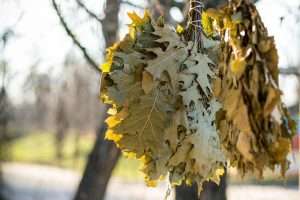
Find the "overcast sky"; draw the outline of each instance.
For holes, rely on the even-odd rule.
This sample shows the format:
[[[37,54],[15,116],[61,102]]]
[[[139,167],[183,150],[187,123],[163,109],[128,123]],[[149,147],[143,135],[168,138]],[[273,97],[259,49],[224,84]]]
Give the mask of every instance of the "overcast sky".
[[[17,75],[9,88],[9,93],[15,103],[22,102],[25,95],[21,88],[26,76],[30,71],[30,67],[35,63],[39,61],[38,71],[42,73],[50,73],[54,76],[60,76],[61,72],[61,67],[67,54],[71,51],[76,55],[80,57],[80,53],[75,50],[71,40],[66,35],[64,31],[60,25],[57,17],[51,6],[51,0],[0,0],[1,4],[0,9],[0,33],[6,28],[15,23],[17,18],[22,14],[22,17],[15,28],[16,34],[15,38],[9,42],[5,51],[0,54],[0,58],[8,60],[11,73],[16,73]],[[263,20],[268,28],[270,34],[275,36],[276,43],[280,57],[280,66],[285,67],[290,65],[295,66],[299,66],[300,62],[300,12],[299,8],[300,4],[300,0],[262,0],[257,4]],[[88,20],[88,16],[81,10],[74,6],[74,0],[65,0],[60,2],[67,20],[81,41],[90,51],[94,59],[101,63],[104,44],[102,43],[103,39],[101,32],[101,26],[94,21]],[[284,101],[289,105],[296,103],[296,77],[280,78],[281,87],[284,93]],[[124,35],[126,26],[130,22],[125,12],[132,11],[133,7],[123,6],[120,13],[121,35]],[[89,0],[85,1],[89,8],[103,17],[102,9],[104,0]],[[182,16],[173,8],[172,12],[179,21]],[[143,1],[138,0],[139,4],[143,4]],[[279,19],[284,16],[283,22]]]

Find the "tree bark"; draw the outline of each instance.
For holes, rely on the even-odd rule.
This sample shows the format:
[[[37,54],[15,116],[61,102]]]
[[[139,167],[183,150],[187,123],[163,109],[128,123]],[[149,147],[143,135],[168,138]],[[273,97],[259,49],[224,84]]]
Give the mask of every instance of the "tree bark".
[[[203,187],[203,191],[201,193],[199,199],[198,194],[197,185],[195,184],[191,186],[181,185],[183,186],[176,187],[175,193],[176,199],[177,200],[226,200],[226,185],[227,187],[226,180],[226,173],[221,179],[220,185],[218,185],[212,182],[208,182],[204,183]]]
[[[102,19],[102,27],[105,40],[106,44],[106,47],[108,47],[112,45],[118,38],[118,32],[119,22],[118,18],[120,7],[120,0],[105,0],[107,1],[105,11],[106,16],[105,17],[103,21]]]
[[[92,150],[89,156],[85,170],[82,179],[80,183],[76,194],[74,200],[103,200],[105,196],[105,192],[110,178],[113,170],[120,156],[120,152],[118,148],[112,142],[104,140],[104,135],[107,128],[103,122],[103,125],[97,129],[97,136],[96,141]],[[120,7],[120,0],[107,0],[107,4],[105,12],[106,16],[102,23],[103,32],[105,39],[107,47],[112,45],[117,38],[118,28],[118,15]],[[106,112],[106,109],[103,111]]]
[[[107,127],[105,125],[100,129],[98,129],[96,142],[92,151],[89,157],[87,165],[77,193],[74,199],[77,200],[100,200],[104,199],[107,186],[113,170],[117,162],[120,155],[120,152],[115,146],[112,142],[103,139],[104,137],[104,133]]]
[[[198,185],[194,184],[191,186],[183,185],[176,187],[175,192],[175,194],[176,200],[197,200],[198,198],[197,186]]]
[[[200,195],[200,200],[226,200],[226,194],[227,180],[226,173],[221,179],[220,185],[215,184],[217,183],[212,182],[208,182],[204,184],[203,190]]]

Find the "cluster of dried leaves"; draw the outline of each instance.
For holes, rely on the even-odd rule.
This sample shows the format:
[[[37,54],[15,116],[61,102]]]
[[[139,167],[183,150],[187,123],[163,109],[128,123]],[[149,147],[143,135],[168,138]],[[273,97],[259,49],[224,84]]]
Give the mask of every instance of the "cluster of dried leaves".
[[[286,108],[282,105],[280,97],[281,95],[278,84],[278,57],[273,37],[269,37],[260,17],[254,5],[245,0],[231,0],[229,4],[219,10],[207,10],[206,14],[211,20],[211,24],[205,25],[211,30],[216,30],[221,37],[221,53],[219,63],[219,78],[214,85],[214,94],[222,105],[222,112],[218,112],[218,128],[222,146],[227,157],[230,161],[231,165],[237,167],[243,176],[247,171],[257,172],[261,177],[266,167],[274,169],[276,165],[280,165],[283,176],[288,168],[287,154],[290,150],[290,142],[295,130],[295,124],[290,118]]]
[[[178,33],[170,27],[164,24],[161,17],[155,24],[146,12],[142,19],[134,13],[129,14],[132,20],[129,33],[124,39],[109,50],[107,61],[102,67],[104,71],[101,94],[104,102],[113,105],[109,112],[110,116],[106,121],[109,127],[106,137],[115,142],[122,151],[143,161],[143,171],[148,185],[155,185],[156,181],[169,174],[171,184],[179,184],[183,181],[188,183],[197,182],[200,189],[203,181],[210,179],[219,182],[219,176],[223,174],[225,159],[221,150],[215,123],[215,115],[221,106],[212,96],[211,79],[215,77],[214,69],[215,65],[206,55],[199,53],[193,43],[184,41],[183,36]]]
[[[133,22],[129,27],[129,32],[123,40],[108,49],[106,61],[102,66],[103,74],[101,88],[101,97],[104,102],[111,105],[109,116],[106,121],[109,127],[105,138],[114,141],[125,154],[130,155],[142,160],[145,179],[149,186],[155,185],[158,180],[168,175],[172,185],[196,182],[201,190],[203,181],[212,180],[218,183],[220,177],[224,172],[225,158],[230,160],[230,164],[237,167],[243,174],[249,171],[258,171],[261,175],[265,166],[273,169],[277,164],[281,165],[282,173],[286,171],[288,164],[286,157],[290,147],[290,139],[294,132],[294,125],[280,99],[281,92],[278,88],[278,58],[273,38],[269,37],[254,6],[246,0],[234,0],[220,10],[209,10],[204,13],[203,26],[209,36],[217,34],[221,37],[221,43],[215,43],[205,38],[204,48],[213,44],[218,46],[204,50],[209,56],[199,52],[195,44],[184,39],[183,33],[179,33],[163,23],[163,19],[159,18],[156,23],[151,19],[147,11],[142,19],[134,13],[128,13]],[[211,59],[218,62],[217,68]],[[221,55],[216,59],[217,52]]]

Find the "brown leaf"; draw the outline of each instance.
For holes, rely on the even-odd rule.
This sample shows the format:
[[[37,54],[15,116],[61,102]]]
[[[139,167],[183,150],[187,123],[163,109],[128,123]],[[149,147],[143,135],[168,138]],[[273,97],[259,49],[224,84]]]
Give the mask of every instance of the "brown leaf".
[[[149,72],[145,71],[143,71],[142,86],[143,89],[145,93],[146,94],[150,93],[154,87],[155,83],[154,85],[153,77]]]
[[[280,102],[280,98],[281,92],[279,90],[272,87],[269,87],[268,92],[267,99],[264,106],[264,117],[266,117],[270,115],[273,111],[276,105]]]

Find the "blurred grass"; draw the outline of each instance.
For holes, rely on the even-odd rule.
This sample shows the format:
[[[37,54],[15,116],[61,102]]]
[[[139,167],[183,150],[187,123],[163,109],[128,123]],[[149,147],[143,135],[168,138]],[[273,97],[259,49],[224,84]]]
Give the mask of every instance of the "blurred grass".
[[[70,133],[66,135],[65,144],[63,150],[63,160],[58,161],[55,156],[55,141],[54,134],[45,132],[33,132],[25,135],[14,140],[9,146],[9,157],[8,161],[29,163],[50,165],[70,169],[76,170],[82,172],[84,169],[89,153],[91,150],[95,140],[95,135],[91,134],[84,134],[80,136],[79,143],[79,157],[75,160],[73,156],[73,152],[75,151],[75,134]],[[132,159],[121,157],[112,175],[126,180],[135,181],[142,180],[142,174],[138,171],[139,165],[139,161]]]
[[[80,136],[79,149],[80,152],[79,157],[76,161],[73,158],[73,153],[75,149],[75,134],[69,133],[65,140],[65,144],[63,150],[63,159],[59,162],[55,157],[54,134],[45,132],[34,132],[25,135],[14,140],[9,146],[9,161],[32,163],[49,165],[76,170],[82,172],[84,169],[87,158],[95,140],[95,135],[91,134],[84,134]],[[230,176],[229,180],[230,184],[246,184],[244,183],[262,184],[295,185],[298,181],[298,177],[297,175],[290,177],[284,180],[280,177],[280,173],[267,172],[264,180],[259,180],[253,176],[241,178],[236,170],[230,170]],[[112,175],[127,181],[138,181],[143,180],[143,176],[139,169],[139,160],[121,157]]]

